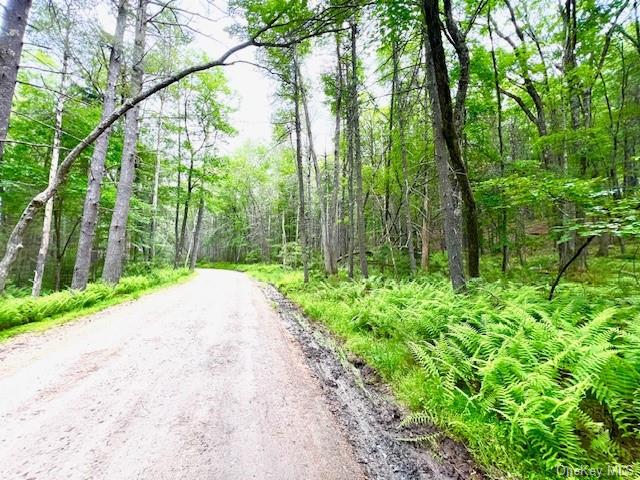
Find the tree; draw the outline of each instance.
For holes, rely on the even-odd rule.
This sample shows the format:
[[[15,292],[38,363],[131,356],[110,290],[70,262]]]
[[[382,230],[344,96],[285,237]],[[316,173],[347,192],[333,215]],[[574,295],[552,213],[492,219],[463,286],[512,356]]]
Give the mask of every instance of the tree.
[[[23,45],[23,40],[29,12],[32,2],[31,0],[8,0],[5,6],[2,25],[0,32],[0,163],[2,159],[7,136],[13,98]],[[4,223],[2,199],[3,192],[0,188],[0,226]]]
[[[139,120],[139,104],[127,111],[125,118],[125,135],[116,200],[112,217],[102,277],[106,282],[117,283],[122,273],[125,249],[126,230],[136,166],[136,147],[138,138]],[[145,42],[147,23],[147,0],[138,0],[136,15],[135,35],[131,69],[131,77],[129,87],[131,94],[135,96],[141,91],[144,71]]]
[[[0,158],[1,160],[7,134],[12,103],[23,45],[23,39],[32,2],[31,0],[8,0],[4,8],[2,27],[0,31]]]
[[[92,251],[97,223],[105,161],[109,141],[110,127],[96,138],[93,154],[91,158],[87,190],[85,198],[72,282],[72,289],[84,289],[87,285],[91,265]],[[113,38],[109,60],[106,86],[103,97],[102,121],[106,120],[115,110],[116,88],[122,64],[123,37],[126,28],[127,12],[127,0],[120,0],[118,6],[116,26]]]
[[[58,96],[55,109],[55,115],[54,134],[49,176],[49,184],[54,181],[59,162],[62,131],[62,123],[65,103],[67,95],[68,71],[69,66],[71,25],[68,19],[71,18],[71,4],[67,3],[66,10],[63,14],[54,10],[54,21],[57,25],[63,37],[62,41],[63,45],[62,58]],[[42,280],[49,247],[54,201],[52,197],[47,200],[45,207],[40,249],[37,257],[32,289],[32,296],[39,297],[42,287]]]

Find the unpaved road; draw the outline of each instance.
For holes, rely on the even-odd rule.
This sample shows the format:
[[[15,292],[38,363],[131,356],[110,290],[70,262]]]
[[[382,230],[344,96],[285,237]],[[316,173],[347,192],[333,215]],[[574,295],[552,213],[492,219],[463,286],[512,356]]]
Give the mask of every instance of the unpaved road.
[[[302,352],[256,284],[241,273],[208,270],[199,272],[193,280],[43,333],[22,335],[0,345],[0,479],[225,479],[323,480],[365,478],[352,448],[325,401],[321,387],[305,365]]]

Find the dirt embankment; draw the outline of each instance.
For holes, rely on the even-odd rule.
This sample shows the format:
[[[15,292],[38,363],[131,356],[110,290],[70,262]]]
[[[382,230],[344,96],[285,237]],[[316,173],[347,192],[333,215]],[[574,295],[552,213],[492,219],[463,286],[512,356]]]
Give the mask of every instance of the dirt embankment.
[[[263,285],[264,294],[273,301],[288,330],[298,341],[308,366],[320,383],[330,408],[343,427],[346,435],[370,479],[410,480],[417,479],[483,479],[484,476],[475,464],[464,446],[442,435],[437,435],[437,430],[425,427],[402,427],[401,421],[405,414],[396,404],[385,385],[379,382],[376,373],[359,359],[345,355],[323,326],[307,320],[297,307],[272,286]],[[433,434],[435,449],[429,450],[423,445],[408,440]]]

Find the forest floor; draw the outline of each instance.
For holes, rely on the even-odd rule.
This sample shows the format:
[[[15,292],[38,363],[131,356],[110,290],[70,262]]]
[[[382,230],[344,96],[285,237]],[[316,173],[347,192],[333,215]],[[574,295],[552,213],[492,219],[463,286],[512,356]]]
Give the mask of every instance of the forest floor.
[[[453,443],[436,459],[400,438],[417,434],[399,427],[401,413],[379,386],[375,386],[333,348],[329,337],[311,327],[272,287],[262,287],[239,272],[205,270],[187,282],[44,332],[20,335],[0,345],[0,391],[10,394],[0,396],[0,478],[160,478],[361,479],[477,478],[463,448]]]

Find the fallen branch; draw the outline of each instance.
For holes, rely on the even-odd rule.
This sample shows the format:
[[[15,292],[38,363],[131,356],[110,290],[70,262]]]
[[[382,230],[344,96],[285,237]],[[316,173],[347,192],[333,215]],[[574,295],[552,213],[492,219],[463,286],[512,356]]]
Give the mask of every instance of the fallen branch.
[[[592,241],[597,235],[590,235],[587,239],[576,251],[566,264],[562,267],[553,283],[551,288],[548,300],[551,301],[553,298],[555,290],[562,276],[566,271],[571,264],[579,257],[582,252]]]

